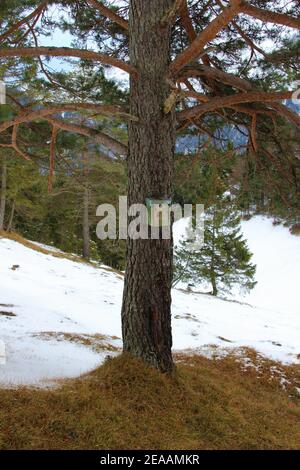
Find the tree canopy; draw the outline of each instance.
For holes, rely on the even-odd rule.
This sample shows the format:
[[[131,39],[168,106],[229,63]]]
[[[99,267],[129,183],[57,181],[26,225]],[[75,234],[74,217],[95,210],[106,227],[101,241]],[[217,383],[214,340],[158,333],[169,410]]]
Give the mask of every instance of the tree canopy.
[[[293,96],[293,82],[297,77],[297,66],[299,62],[298,33],[300,26],[300,7],[298,2],[253,1],[249,2],[235,0],[223,2],[219,1],[176,0],[161,21],[160,28],[172,25],[172,58],[166,78],[171,87],[171,93],[165,104],[166,114],[176,107],[178,130],[196,127],[199,133],[210,135],[211,119],[218,116],[224,121],[236,125],[242,124],[248,131],[249,143],[256,151],[258,143],[257,133],[276,133],[276,125],[282,116],[295,127],[300,125],[300,116],[281,102]],[[19,86],[17,97],[7,97],[13,109],[13,117],[0,125],[1,145],[12,148],[23,157],[29,157],[28,146],[18,142],[18,128],[43,120],[49,124],[49,135],[56,136],[50,128],[59,128],[67,132],[74,132],[95,140],[120,155],[126,155],[126,146],[113,136],[100,132],[89,123],[91,114],[106,115],[124,119],[125,123],[137,117],[129,115],[128,104],[123,96],[115,96],[107,105],[109,94],[102,95],[96,92],[107,67],[116,69],[138,79],[140,72],[129,62],[128,1],[104,2],[96,0],[56,1],[16,0],[1,3],[0,66],[0,77],[6,80],[9,86]],[[85,74],[89,77],[91,93],[87,93],[86,83],[77,83],[72,74],[77,65],[77,58],[85,65]],[[54,47],[50,36],[59,31],[65,36],[71,35],[73,47]],[[65,58],[66,64],[53,70],[50,58]],[[66,112],[76,112],[78,123],[65,118]],[[48,38],[50,45],[46,46]]]

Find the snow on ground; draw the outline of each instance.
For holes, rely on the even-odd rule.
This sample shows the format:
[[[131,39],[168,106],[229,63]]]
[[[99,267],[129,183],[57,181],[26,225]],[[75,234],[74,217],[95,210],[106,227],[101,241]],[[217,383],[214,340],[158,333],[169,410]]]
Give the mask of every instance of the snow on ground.
[[[288,229],[281,225],[273,226],[272,219],[256,216],[249,221],[242,223],[244,236],[248,241],[248,245],[253,255],[253,260],[257,267],[256,279],[258,283],[254,290],[246,297],[246,301],[264,308],[270,308],[285,314],[283,318],[287,319],[290,316],[300,318],[300,237],[296,236],[290,234]]]
[[[123,282],[122,276],[110,270],[47,255],[33,250],[7,238],[0,238],[0,347],[4,341],[6,352],[6,361],[0,361],[0,382],[2,386],[50,384],[57,378],[74,377],[90,370],[101,364],[106,356],[114,354],[116,349],[121,347],[121,329],[120,316]],[[207,354],[213,344],[220,348],[253,347],[259,352],[273,359],[289,363],[299,363],[300,345],[300,328],[299,295],[297,289],[300,277],[300,238],[291,236],[286,228],[273,226],[270,220],[257,217],[243,224],[243,230],[248,239],[250,248],[255,254],[255,261],[258,265],[257,286],[253,292],[243,300],[249,304],[222,300],[204,294],[188,293],[178,289],[173,290],[173,322],[174,350],[196,349],[199,353]],[[84,338],[97,334],[110,337],[103,347],[97,350],[84,341],[70,341],[60,332]]]
[[[29,242],[38,247],[48,251],[48,252],[57,253],[59,254],[60,252],[62,255],[63,251],[53,246],[51,246],[41,243],[35,241],[29,240]]]

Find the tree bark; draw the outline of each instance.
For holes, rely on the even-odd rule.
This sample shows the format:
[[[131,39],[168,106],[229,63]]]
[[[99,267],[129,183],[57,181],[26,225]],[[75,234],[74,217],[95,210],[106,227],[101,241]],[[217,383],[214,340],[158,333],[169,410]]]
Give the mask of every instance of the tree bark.
[[[7,232],[11,232],[12,231],[13,223],[15,212],[15,198],[12,203],[12,204],[9,220],[7,227]]]
[[[213,290],[212,293],[213,296],[217,296],[218,292],[216,280],[215,263],[215,228],[216,212],[214,212],[213,217],[213,221],[212,240],[212,253],[211,257],[210,274],[210,278]]]
[[[130,112],[140,120],[129,124],[129,140],[128,173],[129,178],[128,199],[130,205],[136,203],[145,204],[146,197],[164,199],[171,196],[171,188],[175,139],[175,121],[174,112],[164,115],[164,104],[170,93],[170,88],[166,78],[170,57],[171,30],[169,26],[161,28],[161,21],[173,4],[173,0],[131,0],[129,28],[130,44],[130,64],[139,70],[139,78],[131,77],[131,90],[130,94],[131,108]],[[172,343],[171,318],[172,240],[127,240],[127,261],[122,312],[122,322],[124,351],[143,359],[165,373],[173,370],[173,364],[171,351]]]
[[[214,275],[212,273],[211,278],[211,282],[213,290],[212,293],[213,296],[217,296],[218,292],[216,283],[216,279]]]
[[[83,257],[87,260],[91,259],[90,258],[90,237],[89,216],[89,191],[88,187],[84,187],[83,200]]]
[[[0,230],[4,230],[4,222],[5,216],[6,202],[7,182],[7,164],[6,157],[3,153],[2,158],[2,170],[1,185],[0,206]]]
[[[89,156],[87,148],[83,153],[82,157],[83,165],[84,180],[83,203],[83,217],[82,221],[83,223],[82,227],[83,245],[83,256],[86,260],[90,260],[90,231],[89,208],[90,197],[89,180]]]

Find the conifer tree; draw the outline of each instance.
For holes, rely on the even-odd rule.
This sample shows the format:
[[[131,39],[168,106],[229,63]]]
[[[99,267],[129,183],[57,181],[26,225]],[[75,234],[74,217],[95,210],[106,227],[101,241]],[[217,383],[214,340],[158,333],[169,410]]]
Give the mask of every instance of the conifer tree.
[[[296,89],[291,89],[289,76],[285,73],[275,78],[272,72],[269,81],[259,75],[257,55],[262,56],[265,63],[270,59],[266,45],[270,39],[278,51],[282,48],[286,29],[300,30],[300,3],[294,0],[282,6],[280,2],[265,2],[258,0],[201,1],[197,0],[134,0],[117,2],[94,0],[4,0],[0,10],[0,56],[6,80],[22,67],[28,83],[40,68],[48,77],[53,89],[63,88],[64,84],[53,80],[45,58],[67,58],[69,65],[74,60],[90,61],[96,70],[101,67],[114,67],[129,75],[129,106],[117,104],[110,106],[98,99],[90,101],[73,100],[62,102],[54,92],[50,101],[44,98],[37,102],[18,109],[18,115],[0,125],[1,145],[13,149],[21,155],[25,146],[29,152],[31,145],[22,145],[17,130],[33,122],[45,120],[52,131],[50,148],[54,147],[57,128],[82,135],[103,145],[121,157],[127,156],[129,204],[144,203],[146,199],[171,199],[173,167],[176,131],[194,126],[211,138],[210,117],[216,116],[249,130],[249,143],[256,152],[258,145],[257,135],[263,125],[271,132],[276,128],[277,116],[282,116],[296,126],[300,126],[300,117],[285,106],[282,100],[291,99]],[[122,327],[124,351],[144,360],[166,373],[173,370],[171,316],[172,240],[128,240],[127,244],[127,257],[122,313]],[[73,124],[66,114],[77,110],[83,115],[107,115],[123,119],[128,125],[128,146],[94,126]],[[70,31],[75,37],[71,47],[58,47],[52,44],[44,45],[55,30]],[[64,13],[57,18],[53,14],[53,7]]]
[[[197,247],[194,240],[189,239],[181,241],[175,255],[175,269],[174,284],[180,281],[200,283],[205,281],[211,284],[212,290],[212,295],[216,296],[221,292],[228,293],[236,285],[246,291],[252,290],[256,283],[254,279],[256,267],[251,261],[252,254],[250,252],[240,230],[240,218],[235,207],[234,199],[227,193],[217,197],[215,202],[207,211],[205,218],[204,244]]]

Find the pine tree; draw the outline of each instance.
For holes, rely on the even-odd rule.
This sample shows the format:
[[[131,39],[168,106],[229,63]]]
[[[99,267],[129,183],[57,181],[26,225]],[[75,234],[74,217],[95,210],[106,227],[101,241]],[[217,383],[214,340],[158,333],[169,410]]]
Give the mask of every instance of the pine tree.
[[[254,287],[256,283],[254,279],[256,268],[251,262],[252,255],[249,250],[240,230],[240,218],[235,207],[235,203],[231,196],[226,193],[224,195],[218,196],[215,203],[207,211],[205,218],[205,223],[204,242],[202,246],[197,247],[194,240],[188,239],[181,242],[175,254],[175,269],[174,284],[179,281],[192,282],[201,282],[205,281],[210,283],[212,287],[212,295],[216,296],[219,292],[228,293],[236,285],[240,286],[243,290],[248,291]]]
[[[41,108],[32,110],[31,104],[17,110],[18,114],[14,120],[1,125],[3,144],[21,154],[19,146],[23,144],[15,133],[19,128],[39,119],[46,120],[54,137],[56,128],[82,135],[104,145],[116,154],[127,158],[129,204],[142,203],[149,198],[159,199],[172,197],[173,167],[176,130],[192,127],[197,128],[211,139],[211,116],[249,129],[249,145],[257,148],[257,135],[264,124],[272,134],[279,114],[299,127],[300,117],[280,102],[293,96],[289,74],[271,74],[271,80],[262,80],[258,70],[257,52],[263,56],[264,62],[269,61],[268,49],[264,50],[267,40],[276,41],[276,50],[282,49],[285,27],[300,29],[300,2],[292,1],[284,8],[277,2],[248,1],[237,0],[209,2],[168,0],[131,0],[116,6],[115,2],[95,0],[54,0],[50,2],[37,0],[7,0],[1,3],[0,22],[2,29],[0,36],[0,57],[4,64],[4,79],[21,76],[15,71],[21,70],[26,83],[30,83],[40,68],[47,77],[52,93],[51,100],[41,94]],[[162,371],[169,372],[173,370],[171,313],[172,242],[163,240],[130,240],[127,245],[127,259],[122,314],[122,327],[124,351],[147,361]],[[91,102],[74,100],[62,103],[55,90],[65,87],[60,80],[53,80],[45,57],[65,57],[70,65],[73,58],[91,62],[95,68],[112,66],[130,75],[129,106],[107,106],[97,98]],[[122,117],[128,124],[128,147],[109,134],[89,125],[74,125],[65,114],[76,110],[83,115],[100,114]],[[73,47],[42,46],[43,37],[49,39],[57,29],[74,35]],[[52,15],[53,7],[65,11],[65,15]],[[283,61],[277,56],[276,68]],[[24,146],[31,150],[30,141]],[[51,137],[51,149],[55,142]]]

